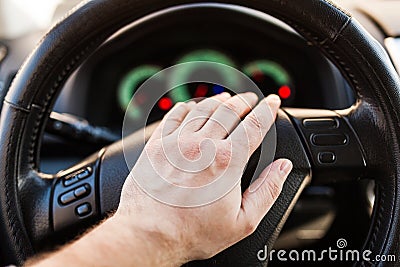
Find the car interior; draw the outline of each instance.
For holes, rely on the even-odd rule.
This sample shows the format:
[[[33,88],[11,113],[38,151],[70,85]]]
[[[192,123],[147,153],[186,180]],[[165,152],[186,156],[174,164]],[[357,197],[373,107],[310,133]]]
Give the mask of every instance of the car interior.
[[[276,158],[285,157],[292,160],[294,168],[278,200],[259,226],[254,234],[209,260],[190,262],[186,266],[266,266],[266,262],[257,261],[256,253],[266,245],[275,249],[320,251],[337,245],[338,240],[346,240],[346,249],[369,250],[375,255],[397,255],[397,262],[355,260],[339,261],[297,262],[270,260],[268,266],[397,266],[400,259],[400,38],[400,1],[394,0],[222,0],[212,1],[190,0],[137,0],[47,1],[0,0],[0,157],[0,266],[21,265],[30,257],[53,249],[72,240],[114,212],[118,206],[122,186],[129,171],[122,152],[123,122],[127,115],[135,126],[130,136],[123,136],[137,158],[143,148],[141,122],[151,92],[142,91],[134,104],[130,103],[132,96],[145,81],[162,70],[175,65],[196,61],[213,62],[230,66],[245,74],[266,95],[277,94],[283,102],[276,123],[277,139]],[[208,97],[229,90],[223,86],[200,81],[177,87],[161,96],[146,119],[148,125],[156,123],[177,103],[194,98]],[[243,176],[242,187],[247,188],[258,153],[251,159]],[[233,88],[238,86],[229,74],[222,72],[215,74]],[[193,68],[176,75],[190,75],[203,70]]]

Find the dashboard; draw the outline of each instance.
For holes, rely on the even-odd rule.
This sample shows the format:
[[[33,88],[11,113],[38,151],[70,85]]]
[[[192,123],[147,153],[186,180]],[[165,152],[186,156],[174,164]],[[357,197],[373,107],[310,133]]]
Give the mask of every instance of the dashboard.
[[[281,97],[283,106],[292,107],[323,108],[343,108],[351,105],[355,101],[347,84],[332,64],[313,47],[308,44],[292,30],[280,22],[264,14],[246,8],[213,4],[207,5],[190,5],[159,12],[125,28],[108,40],[77,72],[67,85],[56,106],[56,110],[76,114],[85,118],[93,124],[111,128],[115,133],[120,131],[127,107],[131,105],[127,114],[133,120],[141,118],[145,112],[141,107],[146,105],[151,91],[143,91],[130,103],[132,96],[145,81],[163,69],[178,64],[195,61],[203,61],[214,62],[230,66],[245,74],[266,95],[273,93]],[[149,123],[161,119],[175,103],[214,95],[231,89],[215,84],[194,82],[177,87],[158,99],[148,119]],[[216,70],[215,74],[233,89],[239,86],[229,74]],[[192,76],[203,70],[194,68],[176,75]],[[160,87],[167,81],[159,79]],[[158,90],[156,85],[152,90]]]
[[[124,74],[119,83],[116,91],[117,97],[117,103],[121,112],[127,112],[126,114],[132,120],[140,120],[147,113],[142,107],[151,105],[153,103],[148,103],[151,98],[149,90],[166,87],[169,79],[176,82],[183,81],[189,81],[201,75],[203,71],[207,75],[220,77],[215,78],[221,81],[229,87],[209,82],[193,82],[176,86],[159,98],[153,108],[149,118],[149,123],[158,120],[178,102],[185,102],[194,99],[201,100],[201,99],[225,92],[235,93],[228,88],[237,88],[240,80],[228,69],[215,65],[215,68],[209,68],[214,65],[208,65],[200,64],[203,62],[210,62],[222,64],[232,67],[236,67],[235,60],[226,54],[217,50],[211,49],[197,49],[186,53],[174,63],[181,64],[192,62],[200,62],[199,64],[183,65],[180,70],[173,71],[171,77],[159,77],[158,73],[164,68],[158,65],[146,64],[136,66],[131,70]],[[280,96],[284,105],[292,105],[295,99],[295,89],[293,79],[286,69],[276,62],[268,59],[260,59],[249,62],[241,67],[239,70],[254,82],[258,88],[263,88],[263,94],[276,94]],[[148,90],[138,90],[142,84],[154,76],[157,80],[155,83],[156,88],[148,88]]]

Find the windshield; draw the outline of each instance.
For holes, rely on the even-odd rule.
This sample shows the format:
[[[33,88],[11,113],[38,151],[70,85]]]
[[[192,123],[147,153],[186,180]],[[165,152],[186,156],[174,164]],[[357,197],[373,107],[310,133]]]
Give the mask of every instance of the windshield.
[[[32,1],[28,0],[0,0],[0,37],[10,39],[23,35],[31,31],[39,30],[48,28],[55,20],[57,20],[81,0],[36,0]]]

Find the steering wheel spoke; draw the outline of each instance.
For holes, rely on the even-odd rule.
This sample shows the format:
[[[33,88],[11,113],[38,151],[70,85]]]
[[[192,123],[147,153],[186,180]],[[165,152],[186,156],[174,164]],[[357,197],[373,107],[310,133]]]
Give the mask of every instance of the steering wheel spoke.
[[[59,113],[52,111],[46,125],[46,132],[53,134],[67,140],[78,142],[83,142],[91,144],[96,144],[105,145],[110,144],[120,139],[120,137],[106,128],[102,127],[92,126],[88,121],[84,119],[70,114],[63,113]]]
[[[98,199],[98,178],[100,160],[104,150],[100,150],[97,154],[95,154],[76,165],[64,171],[60,172],[54,177],[54,181],[52,187],[52,199],[51,203],[52,225],[54,231],[59,232],[68,229],[71,225],[76,227],[80,225],[84,226],[91,222],[98,220],[100,218],[99,214]]]
[[[363,149],[357,134],[354,130],[347,117],[345,112],[341,113],[329,110],[305,109],[286,108],[285,111],[291,118],[297,129],[312,164],[313,170],[313,184],[326,184],[353,180],[362,177],[367,165]]]

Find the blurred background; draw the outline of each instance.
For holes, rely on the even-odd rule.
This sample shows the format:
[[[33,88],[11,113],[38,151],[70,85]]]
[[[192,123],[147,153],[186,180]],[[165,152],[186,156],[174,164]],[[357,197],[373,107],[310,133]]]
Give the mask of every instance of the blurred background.
[[[57,20],[80,1],[78,0],[36,0],[32,1],[28,0],[0,0],[0,37],[7,39],[13,39],[35,30],[46,29],[56,20]]]

